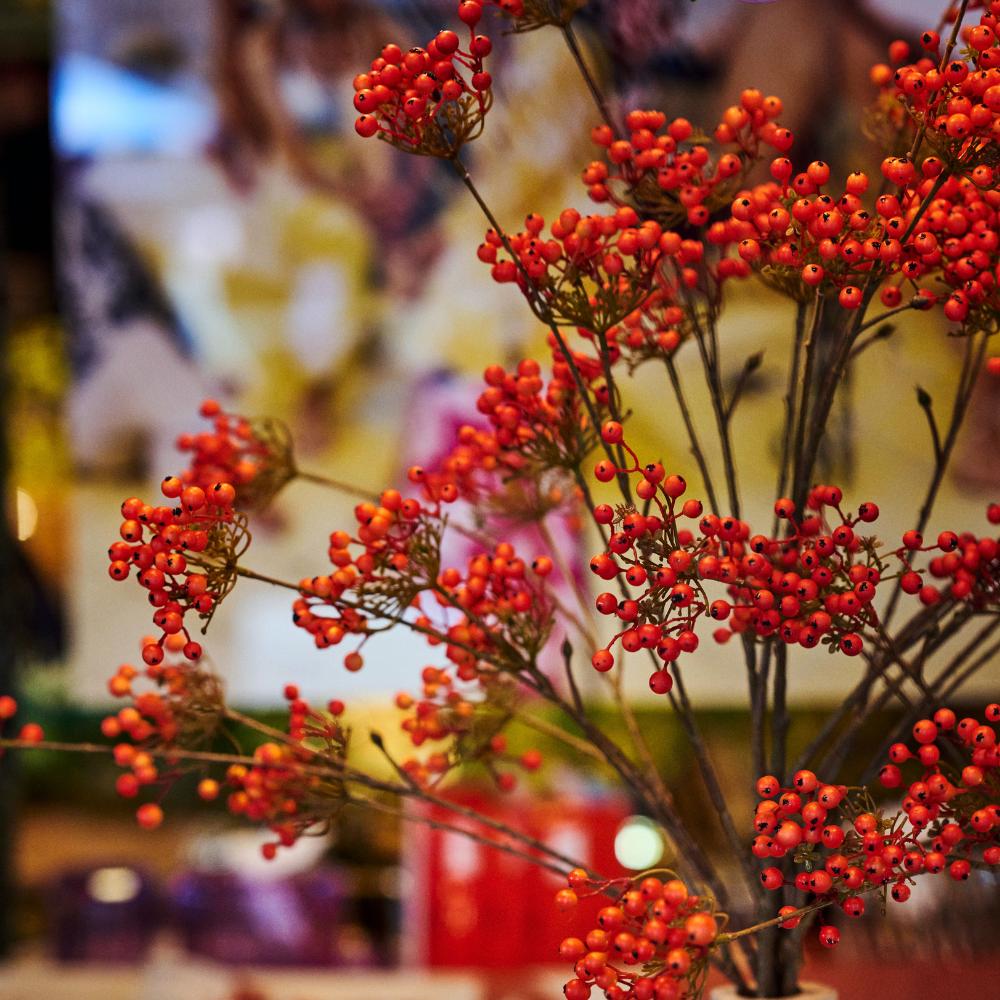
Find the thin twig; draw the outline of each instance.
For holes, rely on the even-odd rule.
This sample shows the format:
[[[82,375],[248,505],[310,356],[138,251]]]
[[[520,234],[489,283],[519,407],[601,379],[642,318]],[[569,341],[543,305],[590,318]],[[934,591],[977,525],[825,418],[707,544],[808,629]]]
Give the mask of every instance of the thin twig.
[[[696,431],[672,356],[668,355],[664,359],[671,383],[685,426],[693,455],[700,471],[712,514],[719,516],[720,512],[716,498],[714,487],[705,457],[700,444]]]
[[[776,500],[784,498],[787,484],[793,432],[795,427],[797,410],[796,391],[799,380],[799,364],[805,329],[806,304],[800,302],[797,306],[792,355],[789,367],[789,374],[787,388],[784,400],[785,406],[785,420],[782,438],[782,450],[779,468],[778,484]],[[779,520],[775,513],[772,536],[777,536]]]
[[[294,477],[369,501],[377,502],[380,495],[376,492],[365,490],[357,486],[317,474],[295,469]]]
[[[930,429],[932,440],[934,457],[936,465],[941,464],[942,454],[941,441],[933,409],[932,399],[928,393],[919,386],[916,387],[918,403],[925,413]]]
[[[516,713],[515,718],[523,724],[539,732],[559,740],[581,753],[605,763],[604,755],[591,744],[567,732],[560,727],[538,716],[527,714]]]
[[[889,322],[879,326],[871,336],[851,349],[847,361],[852,362],[868,348],[878,341],[885,340],[894,334],[897,327]]]
[[[763,360],[764,351],[760,351],[748,357],[734,387],[728,403],[724,407],[724,416],[727,427],[731,420],[734,412],[750,377],[760,366]]]
[[[414,814],[403,809],[395,808],[368,798],[355,796],[348,794],[346,802],[396,817],[402,821],[418,823],[427,827],[459,834],[477,843],[506,853],[564,877],[570,869],[558,866],[535,856],[518,850],[511,846],[473,832],[460,826]],[[584,865],[574,864],[572,868],[584,868]]]
[[[565,40],[584,79],[601,116],[612,132],[616,140],[621,139],[621,133],[613,119],[604,97],[589,69],[583,57],[573,30],[571,24],[566,24],[562,29]]]
[[[564,661],[565,671],[574,706],[580,715],[584,715],[585,712],[581,696],[573,673],[572,667],[573,647],[567,637],[562,644],[561,651]]]
[[[675,711],[679,702],[680,708],[678,714],[688,740],[694,751],[701,775],[731,850],[738,861],[740,869],[751,895],[757,895],[760,884],[759,879],[747,856],[746,848],[736,828],[724,796],[704,739],[698,727],[685,687],[681,673],[676,662],[671,662],[671,668],[678,697],[674,699]]]

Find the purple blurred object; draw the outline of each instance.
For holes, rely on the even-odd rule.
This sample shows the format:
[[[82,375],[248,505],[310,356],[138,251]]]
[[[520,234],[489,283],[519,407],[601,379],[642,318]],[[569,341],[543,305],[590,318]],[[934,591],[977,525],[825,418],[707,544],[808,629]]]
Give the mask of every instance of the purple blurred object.
[[[335,946],[336,932],[343,907],[344,891],[341,879],[330,868],[285,878],[254,879],[230,873],[216,874],[193,872],[179,876],[169,887],[174,919],[190,952],[229,964],[324,966],[340,964]]]
[[[53,946],[57,960],[63,962],[81,961],[139,963],[146,958],[151,942],[162,921],[161,901],[155,885],[150,878],[131,867],[107,867],[65,873],[52,888],[47,900]]]

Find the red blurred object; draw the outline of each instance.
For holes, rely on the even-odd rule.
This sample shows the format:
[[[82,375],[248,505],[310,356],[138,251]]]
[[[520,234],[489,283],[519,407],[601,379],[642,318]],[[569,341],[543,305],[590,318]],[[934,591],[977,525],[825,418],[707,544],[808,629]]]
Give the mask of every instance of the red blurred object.
[[[583,937],[593,926],[597,910],[608,901],[600,896],[583,898],[573,913],[561,913],[554,904],[555,894],[567,885],[565,879],[500,850],[485,847],[457,833],[410,824],[406,863],[415,878],[403,922],[406,959],[433,967],[510,968],[556,962],[559,943],[568,936]],[[448,796],[454,801],[478,811],[540,841],[610,879],[629,874],[614,857],[614,838],[623,820],[633,811],[624,796],[575,801],[522,798],[503,801],[477,790],[464,789]],[[503,841],[504,835],[439,807],[426,807],[425,815]],[[512,846],[525,849],[514,840]]]

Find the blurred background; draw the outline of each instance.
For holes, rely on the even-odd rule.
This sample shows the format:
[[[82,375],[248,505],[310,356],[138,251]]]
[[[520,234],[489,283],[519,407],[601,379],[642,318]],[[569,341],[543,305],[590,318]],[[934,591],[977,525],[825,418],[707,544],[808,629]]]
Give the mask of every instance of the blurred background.
[[[544,332],[511,288],[494,284],[474,253],[487,224],[445,166],[355,137],[351,82],[387,42],[422,44],[455,21],[454,0],[0,0],[0,335],[3,339],[0,554],[0,684],[53,739],[92,739],[112,702],[105,682],[120,663],[136,660],[149,609],[140,591],[108,580],[106,547],[117,535],[120,502],[184,467],[173,446],[178,433],[199,430],[198,402],[214,395],[232,412],[281,417],[293,430],[301,467],[375,491],[400,482],[409,464],[430,461],[448,445],[447,430],[472,416],[484,365],[534,356],[546,365]],[[262,838],[178,786],[158,831],[140,831],[106,761],[27,753],[3,757],[0,774],[0,1000],[66,997],[214,1000],[342,997],[526,998],[559,995],[566,974],[548,965],[571,927],[551,913],[552,880],[466,842],[348,809],[327,839],[309,838],[268,866],[259,857]],[[939,0],[698,0],[588,0],[577,23],[586,54],[618,113],[643,106],[711,128],[747,85],[782,97],[798,165],[820,157],[841,177],[857,168],[877,175],[881,154],[858,127],[874,93],[867,73],[893,39],[938,26]],[[503,37],[488,15],[496,105],[465,161],[498,219],[514,229],[529,211],[589,210],[579,171],[591,158],[595,109],[557,30]],[[308,699],[343,698],[349,725],[398,730],[390,694],[414,687],[436,650],[394,634],[367,645],[363,671],[346,673],[339,651],[319,651],[291,625],[287,597],[243,582],[227,600],[204,644],[234,706],[280,724],[283,684],[294,680]],[[856,502],[879,502],[885,535],[909,528],[931,460],[914,384],[943,401],[961,358],[933,317],[921,314],[853,371],[824,468]],[[810,956],[809,976],[839,985],[842,997],[899,996],[965,975],[972,955],[998,973],[997,882],[977,872],[975,886],[937,885],[884,921],[877,912],[854,925],[835,955]],[[502,803],[472,777],[463,794],[612,872],[640,869],[672,854],[670,845],[603,773],[574,778],[560,749],[514,731],[512,744],[539,745],[553,765]],[[766,352],[735,427],[751,521],[770,508],[792,309],[758,286],[734,286],[722,330],[726,364],[735,378],[749,353]],[[297,482],[253,522],[252,568],[288,580],[322,572],[329,532],[351,521],[352,498]],[[743,829],[752,813],[741,665],[704,642],[687,681]],[[997,393],[983,384],[933,525],[978,527],[1000,483]],[[696,483],[673,401],[659,373],[642,369],[626,388],[636,443]],[[696,826],[707,807],[678,727],[638,674],[628,680],[662,769]],[[861,666],[802,656],[792,675],[793,738],[806,742],[820,716],[855,684]],[[989,663],[965,691],[970,707],[995,699],[999,671]],[[709,414],[694,355],[677,359],[696,412]],[[873,962],[891,985],[870,991]],[[579,538],[569,556],[583,563],[590,543]]]

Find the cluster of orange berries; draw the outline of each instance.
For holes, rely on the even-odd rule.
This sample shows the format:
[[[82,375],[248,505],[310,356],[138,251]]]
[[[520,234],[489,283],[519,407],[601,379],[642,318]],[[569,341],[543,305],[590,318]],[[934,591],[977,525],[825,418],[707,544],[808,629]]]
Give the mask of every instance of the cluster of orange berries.
[[[324,777],[316,773],[308,773],[301,767],[313,760],[313,754],[303,746],[286,743],[266,742],[253,751],[254,765],[231,764],[226,771],[226,783],[233,789],[227,796],[227,806],[230,812],[267,825],[279,841],[265,843],[261,848],[264,859],[273,860],[279,846],[290,847],[318,818],[311,805],[311,798],[324,795]],[[289,737],[297,741],[312,738],[340,748],[346,747],[347,737],[337,720],[346,707],[338,698],[330,702],[325,713],[314,708],[302,699],[296,685],[286,685],[284,694],[289,703]]]
[[[705,514],[698,499],[678,504],[687,484],[679,475],[667,476],[659,462],[640,467],[635,453],[625,444],[622,425],[610,420],[601,428],[604,442],[620,446],[634,459],[634,466],[623,470],[602,459],[595,468],[596,479],[606,483],[622,472],[643,477],[635,490],[640,499],[654,502],[659,513],[647,515],[603,504],[594,509],[597,521],[612,528],[607,550],[592,557],[590,569],[603,580],[623,579],[640,592],[635,599],[602,592],[595,603],[600,613],[619,618],[626,627],[592,658],[596,670],[609,671],[615,662],[610,649],[619,639],[627,652],[653,648],[666,665],[699,646],[695,622],[704,615],[729,626],[715,631],[718,643],[751,629],[762,638],[777,634],[783,642],[811,648],[823,642],[853,657],[863,650],[862,628],[879,624],[872,602],[887,567],[855,528],[878,519],[878,506],[864,502],[853,517],[841,511],[842,492],[838,487],[817,485],[808,494],[806,516],[796,521],[794,504],[788,498],[777,501],[774,513],[792,529],[785,539],[751,534],[751,527],[735,518]],[[998,545],[994,539],[943,531],[934,545],[924,547],[921,533],[908,530],[896,555],[902,564],[900,588],[930,606],[942,599],[942,592],[913,569],[906,553],[939,550],[944,554],[931,561],[931,574],[954,579],[947,596],[981,607],[998,599]],[[673,682],[665,667],[652,674],[649,685],[656,693],[668,693]],[[730,599],[709,600],[704,590],[704,581],[724,582]],[[697,520],[700,535],[675,525],[680,517]],[[826,510],[835,511],[840,523],[831,530],[823,518]],[[989,508],[989,519],[1000,521],[1000,505]]]
[[[409,567],[408,547],[426,512],[417,499],[405,498],[396,490],[385,490],[381,496],[379,507],[366,501],[355,507],[357,538],[340,529],[330,535],[328,553],[331,562],[336,568],[333,574],[301,579],[299,585],[302,596],[293,603],[293,623],[313,635],[318,649],[340,644],[346,634],[367,635],[367,617],[359,610],[341,603],[342,596],[357,584],[385,571],[405,572]],[[363,664],[359,654],[351,653],[345,660],[345,666],[352,671],[360,669]],[[334,616],[318,614],[316,610],[326,606],[334,608]],[[349,549],[352,544],[364,545],[364,551],[354,556]]]
[[[596,202],[617,201],[614,181],[635,190],[650,176],[662,191],[675,191],[691,226],[704,226],[709,219],[710,209],[705,203],[720,185],[742,173],[745,166],[742,157],[735,153],[723,154],[713,166],[705,146],[693,145],[687,150],[680,150],[680,144],[687,143],[695,132],[690,122],[680,117],[672,121],[663,135],[656,135],[666,124],[666,116],[660,111],[634,110],[626,116],[626,125],[631,134],[628,140],[616,140],[609,126],[601,125],[591,131],[594,144],[607,148],[607,157],[618,170],[614,175],[603,161],[594,161],[583,171],[583,182],[588,185],[590,197]],[[771,96],[766,98],[757,90],[743,90],[740,104],[728,108],[715,132],[716,141],[724,145],[737,144],[742,152],[754,157],[761,142],[784,152],[792,146],[792,133],[773,122],[783,111],[781,99]]]
[[[109,738],[117,738],[124,732],[137,744],[155,737],[168,744],[176,739],[178,728],[171,701],[154,691],[133,692],[132,682],[139,676],[139,671],[131,664],[122,664],[108,682],[108,690],[116,698],[132,697],[132,705],[104,718],[101,724],[102,733]],[[169,695],[182,698],[187,689],[187,672],[183,666],[156,664],[145,667],[144,676],[166,687]],[[119,786],[121,794],[132,796],[138,792],[138,784],[128,791]]]
[[[478,676],[477,657],[495,650],[490,634],[515,620],[536,622],[538,630],[545,627],[551,615],[550,603],[545,599],[543,588],[526,578],[527,567],[509,543],[498,543],[492,555],[482,553],[469,559],[466,575],[452,566],[441,571],[435,579],[424,579],[422,567],[411,564],[410,547],[416,541],[436,548],[440,542],[435,533],[441,525],[440,502],[430,509],[392,489],[383,492],[379,508],[367,502],[356,506],[357,538],[340,529],[331,534],[329,556],[338,569],[333,575],[300,580],[301,597],[293,604],[293,621],[313,634],[318,648],[339,643],[347,632],[368,635],[368,612],[364,606],[363,587],[381,584],[380,594],[395,583],[412,589],[410,604],[419,612],[411,625],[426,635],[431,646],[447,642],[447,657],[457,665],[459,679],[471,680]],[[469,616],[447,627],[438,628],[420,609],[420,593],[429,590],[442,608],[467,608]],[[531,563],[534,576],[542,579],[552,571],[551,559],[540,556]],[[446,484],[437,490],[439,501],[452,502],[458,498],[457,486]],[[409,473],[411,481],[421,484],[427,476],[423,469],[414,466]],[[361,669],[361,656],[353,652],[344,663],[351,670]],[[360,606],[345,601],[344,594],[353,590]],[[334,608],[334,616],[318,614],[317,610],[326,606]],[[360,544],[365,550],[354,556],[349,549]]]
[[[182,718],[189,715],[194,702],[200,702],[197,711],[212,713],[212,707],[204,689],[193,683],[195,676],[189,663],[180,662],[172,664],[154,663],[141,672],[129,664],[122,664],[108,682],[109,693],[118,698],[131,697],[131,704],[104,718],[101,723],[102,735],[112,740],[127,736],[132,742],[118,742],[112,750],[115,763],[126,770],[115,781],[116,792],[126,798],[135,798],[144,786],[162,785],[161,799],[180,773],[174,761],[167,772],[160,772],[154,760],[154,751],[179,743]],[[158,801],[140,805],[135,815],[143,828],[153,829],[163,821],[163,810]],[[207,801],[218,796],[219,786],[213,779],[205,778],[198,785],[198,796]],[[133,684],[141,676],[155,683],[159,690],[133,691]],[[142,647],[147,648],[154,640],[147,636]]]
[[[617,345],[619,338],[624,348],[629,349],[632,359],[638,359],[637,351],[646,348],[670,354],[681,344],[681,333],[678,328],[684,319],[684,312],[675,302],[675,293],[670,289],[664,287],[661,280],[640,307],[625,317],[620,326],[609,332],[608,339]],[[690,280],[690,276],[684,276],[685,284]]]
[[[940,53],[941,39],[937,31],[927,30],[920,36],[920,44],[926,54],[915,62],[908,63],[911,54],[908,44],[902,41],[894,42],[889,48],[890,63],[899,64],[895,71],[890,65],[880,64],[872,67],[871,80],[892,97],[906,101],[914,118],[927,124],[944,147],[958,152],[967,149],[971,139],[995,140],[1000,133],[996,112],[1000,111],[1000,51],[996,37],[1000,5],[994,0],[981,16],[979,26],[963,26],[961,37],[967,46],[961,57],[944,64]]]
[[[943,156],[926,156],[918,166],[907,156],[886,158],[881,167],[885,180],[898,188],[875,199],[875,216],[863,208],[861,198],[870,185],[866,174],[852,173],[840,198],[822,192],[830,177],[829,167],[819,160],[797,175],[789,159],[774,159],[770,169],[776,181],[737,193],[728,227],[741,238],[739,253],[744,260],[795,270],[807,285],[820,286],[825,280],[840,288],[840,303],[847,309],[859,309],[865,298],[862,287],[875,267],[887,281],[880,296],[884,305],[895,308],[902,300],[901,284],[909,281],[918,297],[915,305],[927,308],[944,299],[947,319],[961,323],[975,307],[1000,305],[995,295],[1000,193],[994,189],[994,171],[984,151],[1000,136],[1000,49],[993,44],[1000,4],[994,2],[979,26],[965,29],[972,68],[964,57],[943,65],[938,55],[941,39],[936,31],[925,31],[920,41],[930,55],[894,70],[886,64],[873,67],[872,78],[891,97],[907,101],[917,122],[925,122],[931,130],[928,140]],[[938,273],[954,291],[938,296],[927,284],[928,275]],[[893,63],[904,62],[910,55],[905,42],[895,42],[889,49]],[[945,161],[954,162],[961,174],[942,177]]]
[[[188,560],[207,549],[213,528],[221,523],[232,523],[236,491],[231,484],[219,482],[205,490],[198,486],[185,486],[178,477],[167,477],[160,486],[165,497],[178,503],[175,507],[161,505],[154,507],[135,497],[125,499],[121,509],[124,520],[120,528],[121,541],[113,542],[108,551],[110,561],[109,574],[116,582],[127,579],[133,564],[138,570],[137,580],[149,593],[149,600],[155,609],[152,621],[162,630],[162,637],[145,646],[142,656],[147,665],[154,666],[164,661],[163,641],[170,636],[183,634],[187,639],[181,649],[188,660],[197,660],[201,655],[201,646],[192,640],[184,624],[184,614],[193,609],[200,615],[208,615],[219,595],[210,591],[207,575],[190,570]],[[149,542],[143,541],[146,529],[150,532]]]
[[[619,281],[624,291],[648,284],[660,256],[661,226],[653,220],[640,221],[634,209],[624,205],[611,215],[592,214],[584,217],[573,208],[566,208],[550,227],[551,239],[543,239],[544,218],[536,213],[526,216],[524,232],[507,235],[506,239],[524,271],[535,287],[544,291],[558,286],[559,279],[570,273],[574,278],[585,276],[599,283]],[[491,228],[477,251],[480,260],[491,265],[493,278],[499,282],[524,281],[521,270],[512,259],[498,259],[498,251],[504,247],[501,235]]]
[[[595,986],[610,1000],[674,1000],[697,991],[697,985],[705,971],[709,951],[718,934],[720,926],[704,901],[689,892],[684,883],[673,878],[665,883],[653,876],[608,881],[591,878],[580,868],[568,873],[568,888],[556,893],[556,906],[565,913],[576,908],[580,896],[602,893],[623,886],[614,903],[598,910],[597,925],[583,939],[567,938],[559,946],[559,956],[574,964],[575,977],[563,987],[567,1000],[588,1000]],[[618,967],[615,962],[628,966],[643,966],[643,974]],[[663,970],[651,973],[650,967]]]
[[[477,704],[455,688],[453,679],[447,670],[429,666],[422,671],[421,678],[423,686],[421,700],[415,700],[409,693],[401,692],[395,698],[397,708],[408,713],[401,723],[401,729],[407,733],[413,745],[418,748],[426,741],[455,740],[472,732]],[[517,758],[508,756],[507,738],[498,731],[479,746],[472,748],[471,756],[486,766],[498,787],[504,791],[511,791],[516,785],[515,776],[508,771],[499,771],[496,766],[500,762],[517,763],[527,771],[537,770],[542,765],[542,754],[536,749],[527,750]],[[411,756],[400,765],[420,787],[429,787],[470,755],[466,754],[461,758],[442,751],[434,751],[423,761]],[[493,679],[491,674],[479,674],[480,685],[488,686]]]
[[[944,593],[954,599],[966,601],[979,609],[996,602],[1000,594],[1000,566],[997,561],[1000,550],[997,540],[986,536],[979,538],[968,531],[958,535],[950,531],[942,532],[934,545],[924,547],[922,535],[912,530],[903,534],[903,545],[895,554],[906,570],[900,578],[901,589],[908,594],[917,595],[924,605],[936,604]],[[938,550],[944,553],[931,559],[928,565],[928,573],[933,578],[953,581],[945,588],[941,588],[925,581],[912,567],[907,554],[912,552]],[[1000,504],[988,507],[987,518],[993,524],[1000,523]]]
[[[986,865],[1000,865],[1000,784],[1000,761],[994,728],[971,717],[958,721],[954,712],[942,707],[932,719],[921,719],[912,729],[919,748],[915,754],[903,743],[894,744],[889,753],[893,762],[880,770],[880,783],[889,788],[899,787],[903,780],[899,765],[914,757],[924,768],[921,777],[910,785],[901,809],[906,821],[856,809],[845,786],[822,785],[811,771],[798,771],[790,789],[781,789],[779,779],[769,775],[758,780],[757,790],[764,800],[757,807],[753,853],[759,857],[779,857],[796,850],[795,861],[807,867],[794,878],[795,887],[823,901],[838,902],[849,916],[862,916],[866,906],[859,893],[892,883],[889,893],[897,903],[910,899],[912,878],[919,873],[939,874],[947,868],[953,880],[968,880],[977,851]],[[961,784],[953,784],[939,764],[941,752],[934,742],[943,736],[971,754],[971,763],[961,771]],[[854,812],[853,830],[829,821],[829,812],[840,805]],[[761,872],[762,885],[775,890],[786,884],[780,869],[770,867]],[[837,929],[826,925],[820,929],[820,941],[830,948],[840,941]],[[985,711],[988,722],[1000,722],[1000,704],[990,704]],[[824,858],[814,852],[821,845],[831,852]],[[794,928],[799,918],[792,918],[781,925]],[[792,913],[795,908],[788,905],[778,913]],[[949,862],[947,858],[957,852],[963,855]]]
[[[442,110],[451,105],[453,121],[445,112],[442,122],[453,132],[463,131],[456,118],[464,117],[468,123],[469,112],[480,122],[488,107],[486,99],[492,84],[491,76],[484,68],[483,60],[493,50],[489,37],[475,34],[474,29],[482,17],[482,5],[474,0],[464,0],[458,6],[459,17],[471,30],[468,52],[461,51],[459,37],[454,31],[442,30],[424,49],[412,48],[405,53],[395,44],[386,45],[367,71],[354,79],[354,106],[361,114],[354,125],[359,135],[368,138],[380,132],[418,152],[441,155],[425,145],[425,130],[437,123]],[[462,97],[473,98],[468,107],[462,107]],[[470,76],[466,81],[463,71]]]
[[[216,400],[207,399],[199,407],[200,416],[213,420],[213,431],[203,431],[196,434],[184,433],[177,438],[176,446],[179,451],[191,453],[189,467],[181,472],[178,478],[185,487],[196,486],[207,492],[218,483],[231,483],[236,489],[240,505],[245,505],[242,487],[246,487],[270,464],[274,457],[265,443],[256,436],[250,422],[243,416],[225,413]]]
[[[885,193],[875,200],[875,216],[862,207],[861,195],[869,188],[869,178],[861,172],[848,176],[845,193],[838,198],[822,192],[830,177],[829,165],[817,160],[805,172],[792,176],[794,168],[788,159],[774,160],[770,169],[776,180],[738,193],[732,207],[731,232],[740,238],[738,252],[745,261],[771,265],[797,274],[806,285],[815,287],[827,281],[840,288],[839,302],[847,310],[859,309],[865,299],[861,287],[874,267],[883,269],[882,304],[893,308],[902,302],[901,283],[909,282],[920,299],[913,305],[930,309],[939,298],[926,277],[940,270],[945,280],[961,288],[946,301],[945,314],[957,323],[965,319],[970,304],[981,304],[995,284],[993,268],[998,241],[995,229],[1000,192],[980,189],[993,179],[978,171],[975,179],[950,177],[939,184],[943,162],[931,155],[923,160],[918,178],[910,162],[885,161],[882,172],[902,185],[901,194]],[[934,197],[928,205],[923,204],[934,189]]]

